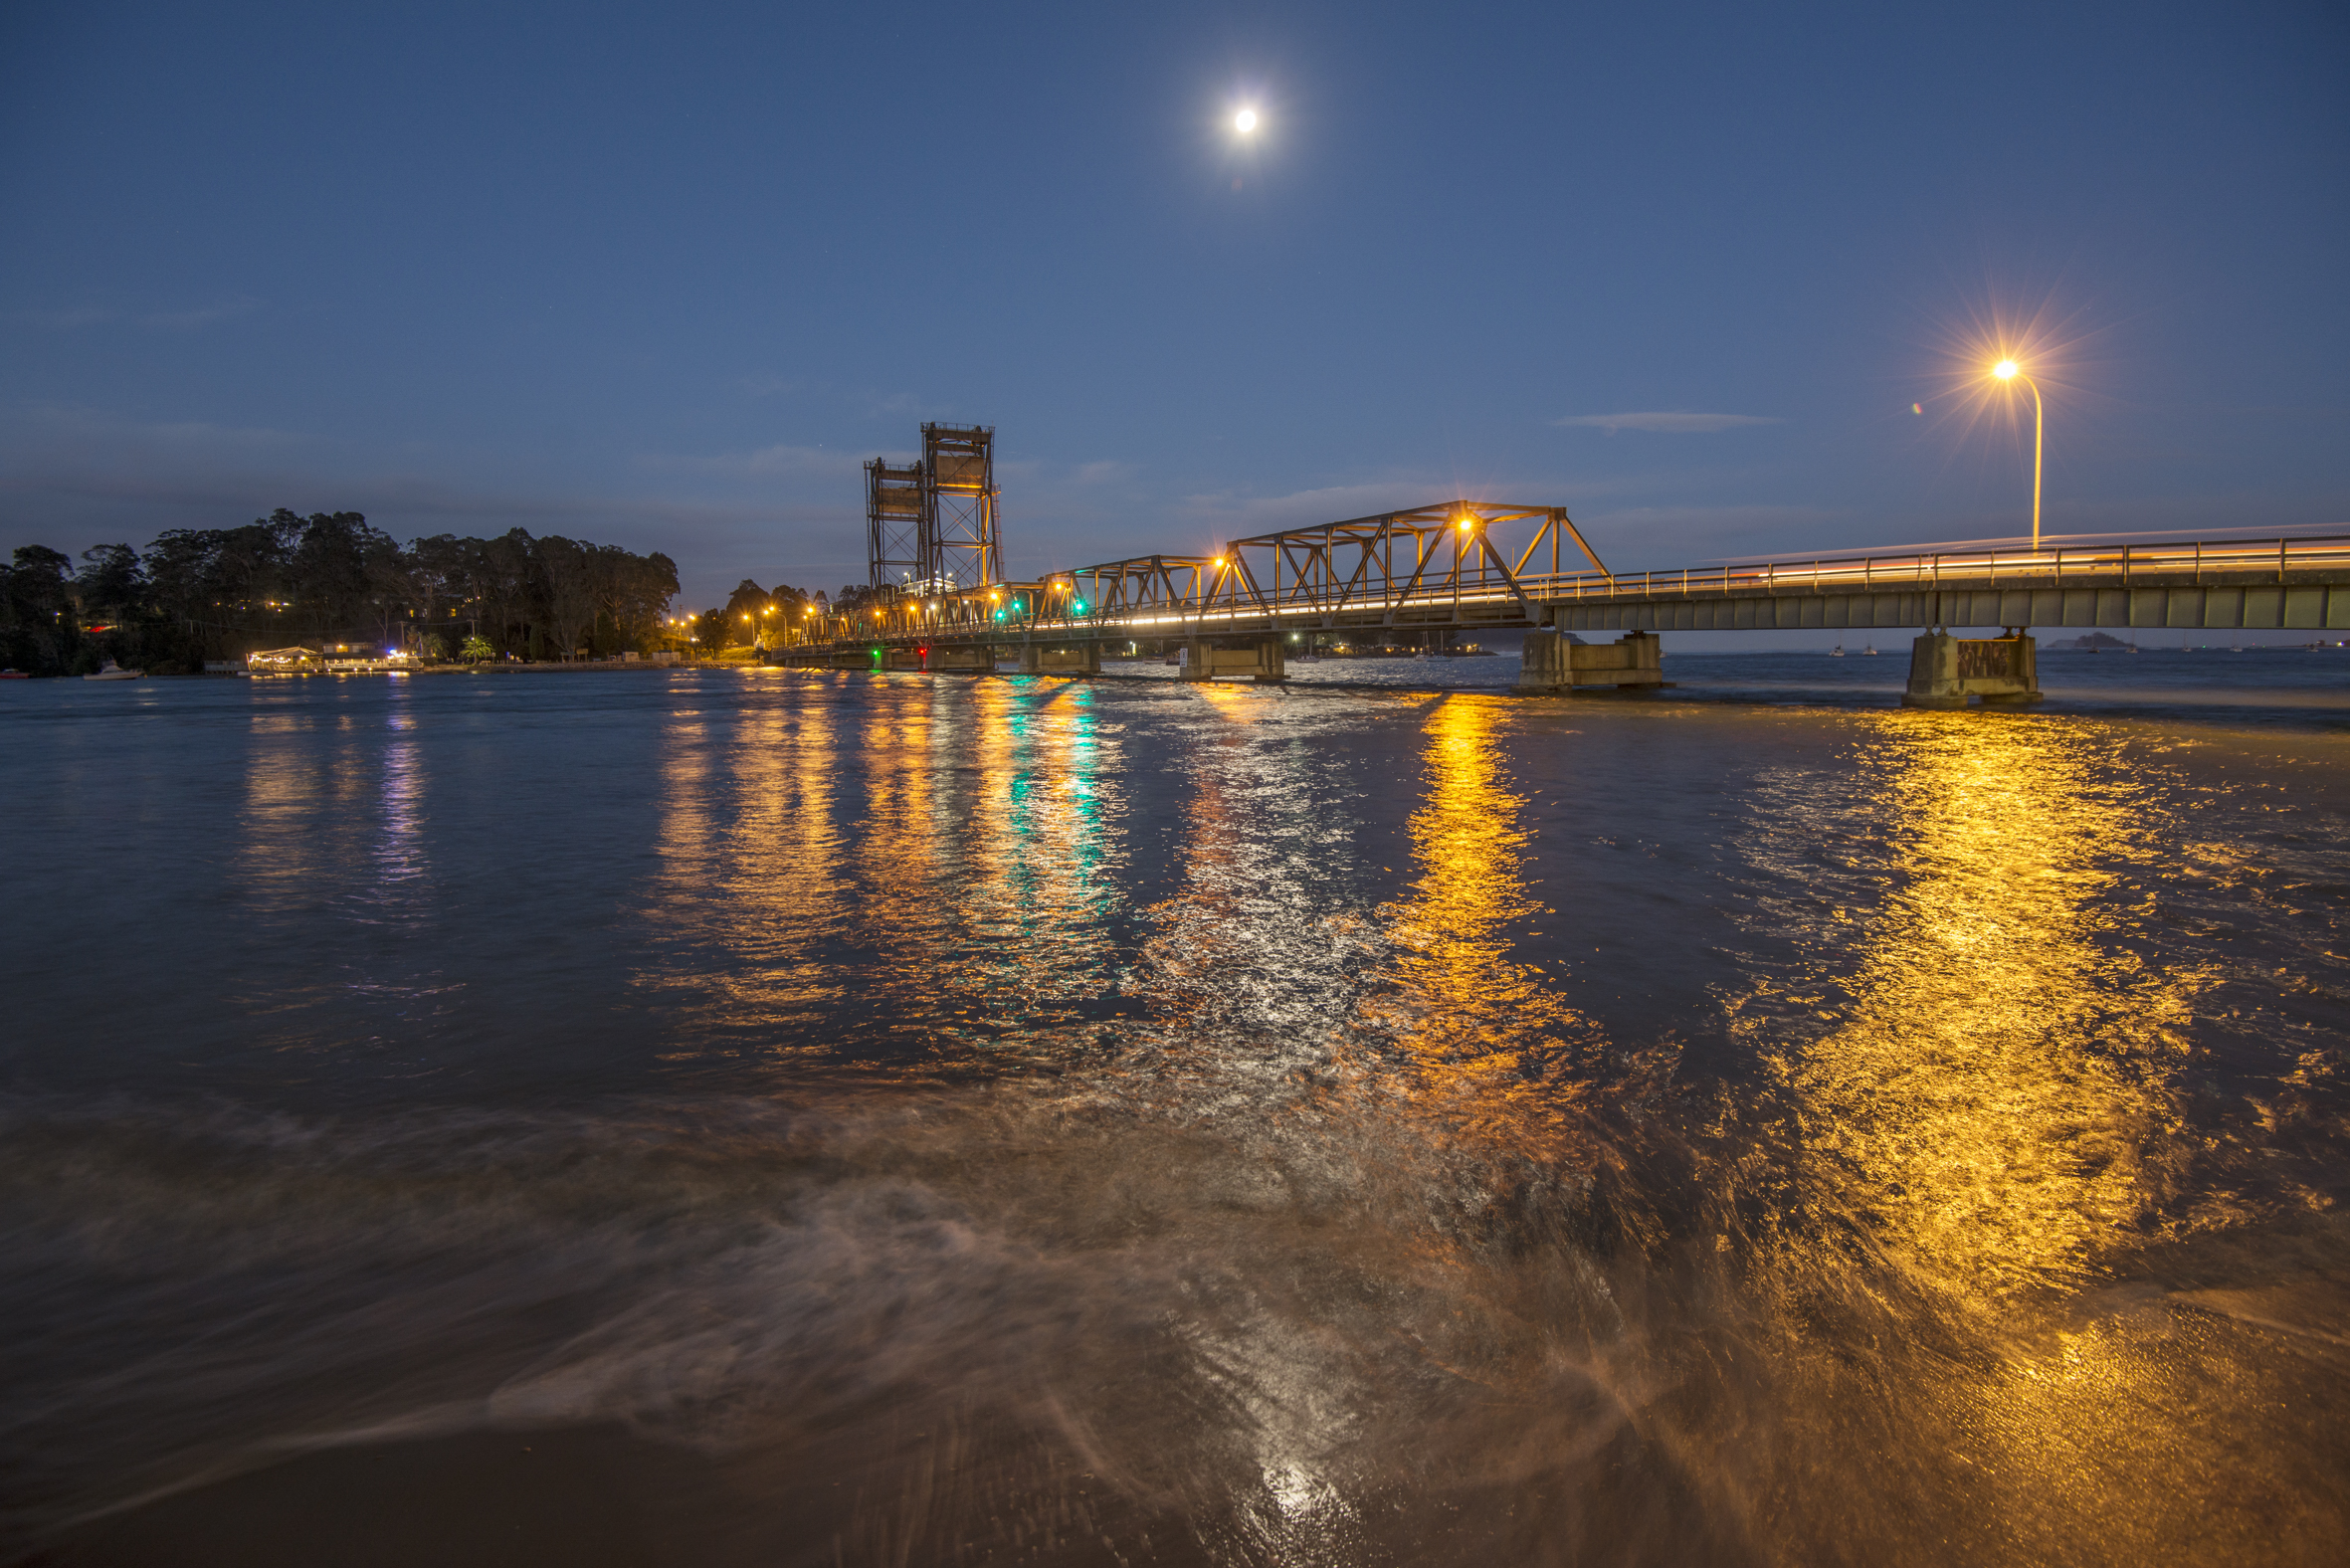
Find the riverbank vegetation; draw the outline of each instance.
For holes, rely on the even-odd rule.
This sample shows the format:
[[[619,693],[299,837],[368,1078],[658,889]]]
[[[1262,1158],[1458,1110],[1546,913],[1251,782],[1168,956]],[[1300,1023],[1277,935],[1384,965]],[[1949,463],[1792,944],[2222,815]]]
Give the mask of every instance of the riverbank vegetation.
[[[40,545],[20,547],[0,572],[0,666],[42,676],[89,672],[108,658],[157,673],[187,673],[272,646],[346,641],[448,659],[470,645],[495,658],[551,659],[656,649],[670,630],[666,617],[680,584],[669,557],[514,529],[491,540],[444,534],[398,543],[353,511],[300,515],[282,509],[239,528],[168,530],[142,553],[123,543],[85,550],[79,568],[66,554]]]

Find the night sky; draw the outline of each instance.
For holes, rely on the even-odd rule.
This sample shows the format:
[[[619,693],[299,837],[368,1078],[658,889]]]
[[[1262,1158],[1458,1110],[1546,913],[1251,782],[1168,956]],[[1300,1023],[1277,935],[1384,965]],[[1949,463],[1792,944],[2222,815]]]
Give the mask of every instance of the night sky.
[[[1753,553],[2009,536],[2029,526],[2029,439],[1979,387],[1990,340],[2020,346],[2050,392],[2048,528],[2320,531],[2350,523],[2350,9],[2333,5],[1635,6],[146,6],[81,2],[0,8],[0,542],[69,548],[294,509],[356,508],[396,535],[530,528],[672,553],[696,604],[748,577],[815,588],[864,579],[862,461],[914,452],[923,419],[997,426],[1008,563],[1016,575],[1455,496],[1568,505],[1612,566],[1664,566]]]

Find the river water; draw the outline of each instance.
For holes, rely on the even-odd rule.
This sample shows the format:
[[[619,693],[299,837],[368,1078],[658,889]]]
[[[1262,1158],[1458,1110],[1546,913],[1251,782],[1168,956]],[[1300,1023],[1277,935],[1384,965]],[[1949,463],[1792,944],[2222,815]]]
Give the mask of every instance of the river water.
[[[0,686],[0,1555],[47,1563],[1244,1564],[2339,1562],[2350,1538],[2350,652],[2043,658],[2049,705],[2013,715],[1898,710],[1898,658],[1672,656],[1662,697],[1510,697],[1514,659],[1306,666],[1289,688],[783,671]]]

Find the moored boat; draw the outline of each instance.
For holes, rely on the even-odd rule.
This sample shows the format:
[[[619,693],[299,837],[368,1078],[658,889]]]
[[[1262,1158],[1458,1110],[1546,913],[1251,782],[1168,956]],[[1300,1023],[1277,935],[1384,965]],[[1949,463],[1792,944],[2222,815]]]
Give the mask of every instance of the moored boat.
[[[103,662],[100,671],[82,677],[87,682],[123,681],[144,679],[144,671],[122,670],[111,658]]]

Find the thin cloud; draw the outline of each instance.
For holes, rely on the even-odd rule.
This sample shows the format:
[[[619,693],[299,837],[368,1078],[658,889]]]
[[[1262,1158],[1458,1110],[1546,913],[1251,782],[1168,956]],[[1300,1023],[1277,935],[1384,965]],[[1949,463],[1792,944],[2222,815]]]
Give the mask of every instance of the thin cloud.
[[[1647,433],[1669,434],[1713,433],[1736,428],[1775,424],[1783,421],[1773,417],[1692,412],[1651,411],[1561,417],[1553,422],[1556,426],[1599,428],[1611,435],[1627,430]]]
[[[65,331],[84,326],[119,319],[122,312],[108,308],[92,306],[75,308],[18,310],[12,313],[11,318],[22,324],[46,330]]]
[[[110,307],[92,306],[46,310],[22,310],[13,313],[12,319],[37,328],[55,331],[67,331],[94,325],[116,323],[167,331],[190,331],[261,308],[261,300],[240,296],[201,307],[166,311],[130,312]]]
[[[136,318],[141,325],[165,330],[190,331],[224,320],[249,313],[260,308],[261,301],[248,297],[239,297],[208,306],[178,311],[149,312]]]
[[[1434,492],[1446,487],[1404,478],[1360,485],[1313,489],[1270,496],[1245,495],[1230,491],[1192,494],[1181,497],[1173,509],[1176,516],[1231,536],[1315,524],[1425,504],[1452,497]]]
[[[807,477],[839,477],[843,481],[862,470],[868,454],[858,451],[779,444],[752,451],[709,455],[644,453],[635,458],[639,467],[651,471],[742,478]],[[893,460],[911,460],[908,453],[880,453]],[[864,497],[860,487],[853,497],[861,511]]]

